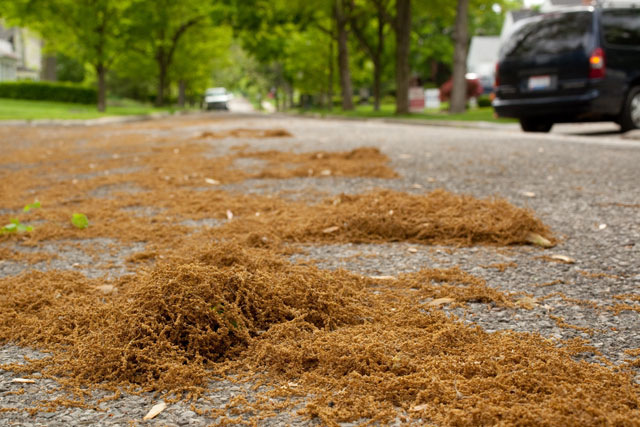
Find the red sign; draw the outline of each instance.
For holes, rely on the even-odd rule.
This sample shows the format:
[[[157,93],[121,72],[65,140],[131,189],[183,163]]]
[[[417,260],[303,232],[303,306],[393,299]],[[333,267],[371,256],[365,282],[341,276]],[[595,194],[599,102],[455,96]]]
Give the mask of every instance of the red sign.
[[[421,87],[418,86],[414,87],[409,87],[409,108],[411,112],[423,112],[425,106],[425,102],[424,89]]]

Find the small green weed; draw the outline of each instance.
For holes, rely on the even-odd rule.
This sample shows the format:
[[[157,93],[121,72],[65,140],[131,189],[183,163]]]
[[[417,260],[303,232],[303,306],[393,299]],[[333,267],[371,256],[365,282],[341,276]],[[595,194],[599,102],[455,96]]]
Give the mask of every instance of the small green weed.
[[[80,229],[84,229],[88,227],[89,223],[88,219],[86,215],[82,213],[73,213],[71,218],[71,222],[73,226]]]
[[[21,233],[33,231],[33,227],[22,223],[16,218],[11,218],[9,224],[7,224],[0,229],[0,234],[6,234]]]
[[[35,200],[34,203],[28,204],[25,207],[24,205],[23,211],[25,212],[29,212],[30,210],[37,209],[41,207],[41,203],[37,200]]]

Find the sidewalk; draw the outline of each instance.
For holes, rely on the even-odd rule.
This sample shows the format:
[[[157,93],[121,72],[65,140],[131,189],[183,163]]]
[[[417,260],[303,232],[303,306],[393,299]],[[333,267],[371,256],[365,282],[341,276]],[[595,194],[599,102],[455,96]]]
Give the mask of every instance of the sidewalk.
[[[499,123],[483,121],[444,120],[438,120],[414,118],[378,117],[358,117],[337,115],[333,114],[311,113],[293,113],[281,112],[274,115],[283,116],[292,116],[306,118],[337,120],[369,121],[387,123],[449,127],[462,128],[501,129],[499,130],[520,130],[519,124],[515,123]]]
[[[89,126],[115,124],[153,120],[158,119],[175,116],[206,114],[200,111],[176,111],[174,112],[160,112],[138,115],[132,115],[108,116],[91,119],[35,119],[13,120],[0,120],[0,126],[6,125],[9,126]]]
[[[521,132],[519,123],[499,123],[483,121],[442,120],[383,117],[357,117],[316,113],[277,112],[271,113],[252,111],[234,111],[222,113],[216,113],[197,111],[177,111],[172,113],[168,112],[161,112],[142,115],[118,116],[109,116],[93,119],[52,119],[10,120],[0,121],[0,126],[50,126],[54,125],[69,126],[90,126],[125,123],[153,120],[174,116],[188,115],[192,116],[199,115],[205,116],[218,114],[229,118],[241,116],[246,117],[293,117],[325,120],[344,121],[372,122],[421,126],[431,126],[470,129],[479,129]],[[620,135],[617,125],[613,123],[605,122],[601,123],[589,123],[559,124],[553,127],[552,135],[599,137],[610,137],[627,140],[640,141],[640,130],[634,130]],[[531,133],[530,135],[545,135]]]
[[[519,123],[501,123],[482,121],[440,120],[385,117],[359,117],[314,113],[289,113],[283,112],[273,114],[281,117],[292,116],[296,117],[333,120],[375,122],[415,125],[422,126],[432,126],[468,129],[481,129],[511,131],[522,133]],[[612,137],[616,139],[620,139],[640,141],[640,130],[631,131],[621,134],[619,131],[618,125],[612,122],[595,122],[591,123],[573,123],[559,124],[555,125],[551,132],[552,135],[579,136],[594,137]],[[546,135],[543,133],[527,133],[527,135]]]

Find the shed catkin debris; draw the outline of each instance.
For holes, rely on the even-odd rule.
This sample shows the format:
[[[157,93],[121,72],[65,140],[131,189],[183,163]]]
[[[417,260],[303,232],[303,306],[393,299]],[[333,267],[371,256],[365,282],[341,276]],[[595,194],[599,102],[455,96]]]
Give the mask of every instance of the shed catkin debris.
[[[527,243],[527,236],[532,232],[554,240],[550,231],[531,211],[514,206],[503,199],[478,199],[470,196],[458,195],[442,190],[437,190],[425,195],[416,195],[388,190],[377,190],[365,194],[357,195],[341,195],[312,206],[300,204],[288,209],[278,209],[258,217],[252,216],[228,224],[219,231],[236,235],[259,229],[268,229],[285,240],[302,242],[363,243],[372,243],[404,241],[431,244],[473,245],[478,244],[506,245]]]
[[[289,263],[265,249],[255,249],[228,242],[193,255],[177,255],[175,260],[117,282],[118,292],[105,297],[94,288],[101,282],[91,281],[76,273],[36,272],[0,281],[0,334],[0,342],[13,341],[51,351],[51,356],[13,369],[59,377],[69,386],[125,387],[172,392],[200,393],[213,376],[227,372],[260,373],[277,388],[271,393],[308,396],[304,414],[320,417],[326,425],[366,418],[389,421],[399,412],[415,421],[449,425],[532,424],[566,425],[589,424],[632,425],[640,416],[640,390],[628,374],[571,359],[571,352],[534,334],[507,332],[488,333],[425,306],[429,299],[447,293],[431,282],[447,282],[453,300],[478,299],[485,282],[456,270],[430,270],[401,276],[390,284],[341,271],[331,272]],[[468,294],[454,290],[469,287],[476,290]],[[509,305],[508,295],[494,302]],[[587,351],[583,344],[572,351]]]
[[[292,137],[293,135],[285,129],[259,129],[237,128],[229,130],[216,132],[208,131],[203,132],[200,136],[202,138],[208,138],[219,139],[231,137],[234,138],[265,138]]]
[[[124,242],[146,241],[166,249],[176,247],[182,235],[187,235],[188,227],[180,224],[181,219],[217,218],[227,220],[227,210],[233,212],[233,220],[220,227],[199,230],[189,239],[198,241],[246,236],[261,230],[267,230],[279,240],[292,242],[355,243],[378,243],[403,241],[426,244],[459,245],[489,244],[494,245],[526,244],[530,233],[539,234],[553,241],[552,233],[531,211],[514,206],[503,199],[480,199],[439,190],[423,195],[417,195],[387,190],[376,190],[365,194],[333,196],[316,205],[257,195],[241,195],[218,191],[209,192],[182,190],[167,194],[155,191],[132,195],[120,193],[116,199],[103,200],[98,205],[94,199],[80,199],[72,204],[62,201],[34,213],[31,217],[47,221],[26,237],[34,241],[69,238],[112,237]],[[131,215],[126,208],[139,205],[166,209],[166,215],[159,215],[147,221]],[[84,212],[91,220],[91,227],[81,231],[67,225],[68,219],[73,211]],[[0,241],[13,237],[0,235]]]

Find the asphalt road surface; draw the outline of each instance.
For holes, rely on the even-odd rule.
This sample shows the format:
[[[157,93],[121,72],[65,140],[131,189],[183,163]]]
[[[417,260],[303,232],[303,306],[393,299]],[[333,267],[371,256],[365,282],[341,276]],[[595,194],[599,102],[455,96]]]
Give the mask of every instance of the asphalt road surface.
[[[144,132],[155,133],[177,145],[203,132],[239,128],[283,128],[293,134],[293,138],[253,139],[225,139],[214,142],[219,153],[239,144],[248,144],[252,149],[306,152],[319,150],[343,151],[365,146],[379,147],[401,178],[388,180],[362,177],[350,178],[332,177],[250,181],[220,186],[224,190],[266,194],[327,193],[359,193],[379,187],[420,194],[440,188],[481,198],[499,196],[520,207],[528,207],[560,237],[559,246],[547,250],[526,246],[499,250],[489,247],[455,248],[419,248],[409,253],[407,243],[390,243],[378,245],[310,245],[303,257],[316,260],[321,268],[345,268],[365,275],[395,275],[428,267],[457,267],[486,279],[489,285],[506,292],[520,292],[534,299],[531,308],[505,309],[472,302],[469,309],[452,311],[490,331],[506,329],[535,332],[551,338],[585,338],[615,365],[626,360],[625,350],[640,348],[640,312],[629,309],[616,313],[606,308],[625,300],[621,295],[640,297],[640,141],[622,139],[610,125],[558,125],[551,134],[525,134],[511,128],[478,129],[397,124],[372,121],[328,120],[289,117],[217,113],[169,119],[146,123]],[[152,395],[124,396],[103,406],[106,412],[77,408],[61,408],[32,416],[17,411],[0,414],[0,425],[124,424],[141,419],[155,402]],[[10,382],[17,374],[0,370],[0,408],[28,407],[40,399],[51,399],[44,388],[51,389],[54,382],[25,385],[25,394],[9,393],[21,387]],[[194,413],[188,404],[173,403],[157,419],[158,425],[198,425],[216,422],[216,418]],[[218,384],[202,407],[220,407],[242,389],[242,385]],[[0,348],[0,363],[19,361],[24,355],[35,356],[33,351],[8,344]],[[306,425],[311,422],[298,418],[293,410],[262,421],[262,425]],[[10,277],[35,266],[0,260],[0,277]],[[55,266],[73,270],[76,255],[71,254]],[[549,261],[550,255],[563,255],[574,260],[571,264]],[[96,132],[117,132],[119,124],[96,127]],[[498,263],[512,265],[503,271],[486,266]],[[597,362],[596,354],[586,354],[585,360]],[[16,126],[13,132],[19,136],[22,128]]]

